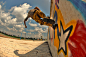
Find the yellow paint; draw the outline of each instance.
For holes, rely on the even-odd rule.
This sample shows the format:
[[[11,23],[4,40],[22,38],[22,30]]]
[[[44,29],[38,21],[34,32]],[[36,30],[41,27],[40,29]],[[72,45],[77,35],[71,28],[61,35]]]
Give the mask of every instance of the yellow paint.
[[[60,20],[62,23],[63,29],[65,30],[72,25],[73,27],[73,28],[69,37],[73,35],[76,25],[77,21],[76,23],[76,20],[71,20],[69,23],[65,24],[64,19],[59,8],[58,10],[55,4],[55,10],[53,10],[57,12],[57,17],[58,15],[57,19],[58,17],[57,21],[59,30],[60,33]],[[62,49],[58,54],[59,42],[58,36],[57,33],[57,28],[55,29],[55,33],[54,46],[58,47],[57,48],[57,51],[58,55],[62,52],[64,55],[64,57],[68,57],[68,46],[69,38],[68,41],[66,42],[67,48],[67,55],[65,55],[65,54]],[[55,12],[54,11],[54,13],[55,13]]]
[[[57,26],[55,30],[55,35],[54,44],[57,48],[58,50],[59,46],[59,42],[57,32]]]

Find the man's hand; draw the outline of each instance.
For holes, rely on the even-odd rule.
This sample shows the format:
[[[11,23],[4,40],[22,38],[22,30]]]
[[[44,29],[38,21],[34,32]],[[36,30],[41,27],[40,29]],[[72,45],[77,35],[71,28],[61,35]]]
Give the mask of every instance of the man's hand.
[[[27,28],[26,23],[27,19],[25,19],[24,22],[25,28]]]
[[[24,27],[27,28],[27,26]]]

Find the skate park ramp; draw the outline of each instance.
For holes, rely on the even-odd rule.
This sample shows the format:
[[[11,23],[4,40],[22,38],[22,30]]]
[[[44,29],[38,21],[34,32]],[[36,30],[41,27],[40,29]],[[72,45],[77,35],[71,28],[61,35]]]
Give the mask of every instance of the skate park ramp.
[[[33,40],[35,41],[29,40],[23,40],[8,38],[4,37],[0,37],[0,57],[52,57],[50,53],[49,46],[48,48],[48,43],[45,41],[39,41]]]
[[[51,0],[50,13],[50,18],[54,20],[55,20],[54,29],[51,27],[48,28],[48,43],[53,57],[86,57],[86,2],[83,0]]]

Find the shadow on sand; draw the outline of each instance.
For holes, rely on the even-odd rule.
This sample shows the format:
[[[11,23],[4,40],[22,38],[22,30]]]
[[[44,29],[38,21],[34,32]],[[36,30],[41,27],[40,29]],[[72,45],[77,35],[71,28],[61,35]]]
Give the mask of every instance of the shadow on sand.
[[[50,52],[49,47],[47,42],[45,42],[39,46],[31,51],[25,54],[19,54],[18,51],[20,50],[15,50],[14,53],[15,54],[20,57],[52,57]]]

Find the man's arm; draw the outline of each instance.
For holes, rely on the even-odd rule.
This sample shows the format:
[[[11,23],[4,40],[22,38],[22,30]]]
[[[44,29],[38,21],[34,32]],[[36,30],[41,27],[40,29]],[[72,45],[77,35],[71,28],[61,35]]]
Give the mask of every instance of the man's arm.
[[[28,18],[27,16],[24,20],[25,29],[26,27],[27,29],[26,22],[28,19]]]

